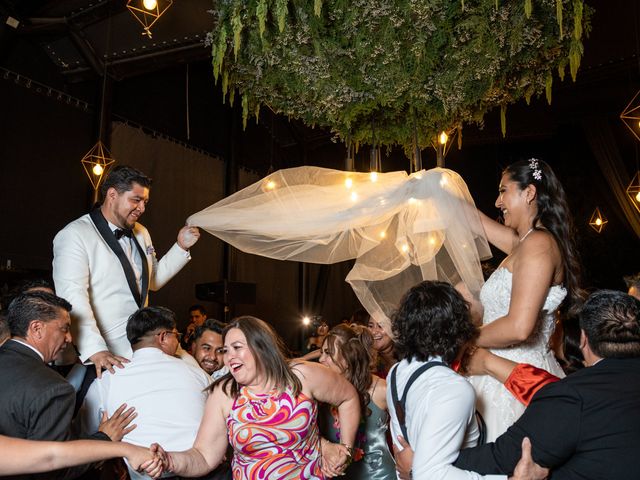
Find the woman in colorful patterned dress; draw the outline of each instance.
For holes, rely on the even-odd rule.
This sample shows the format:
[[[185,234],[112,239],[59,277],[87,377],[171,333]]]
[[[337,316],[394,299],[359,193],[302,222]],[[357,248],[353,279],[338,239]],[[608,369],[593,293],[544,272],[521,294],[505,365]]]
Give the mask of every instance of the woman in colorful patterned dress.
[[[244,316],[233,320],[223,333],[224,361],[230,372],[212,385],[204,416],[193,448],[184,452],[171,452],[166,455],[166,469],[180,476],[201,476],[211,471],[223,460],[229,442],[234,450],[232,466],[234,480],[283,479],[321,479],[341,474],[351,459],[360,412],[358,397],[355,388],[340,375],[321,365],[304,362],[289,364],[285,358],[282,342],[268,324],[254,317]],[[317,401],[337,405],[341,420],[340,444],[326,442],[320,454],[320,438],[317,425]]]

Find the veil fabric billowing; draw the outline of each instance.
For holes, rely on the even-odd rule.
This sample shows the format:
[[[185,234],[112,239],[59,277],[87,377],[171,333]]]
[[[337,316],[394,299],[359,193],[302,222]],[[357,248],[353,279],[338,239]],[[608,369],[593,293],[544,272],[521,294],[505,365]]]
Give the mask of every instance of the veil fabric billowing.
[[[492,256],[477,212],[467,186],[458,174],[450,170],[438,168],[409,175],[405,172],[373,173],[348,172],[307,166],[280,170],[189,217],[188,225],[197,226],[245,252],[277,259],[326,264],[355,259],[355,264],[346,279],[365,309],[390,333],[390,318],[404,293],[422,280],[439,280],[457,284],[462,282],[475,297],[484,283],[480,261]]]

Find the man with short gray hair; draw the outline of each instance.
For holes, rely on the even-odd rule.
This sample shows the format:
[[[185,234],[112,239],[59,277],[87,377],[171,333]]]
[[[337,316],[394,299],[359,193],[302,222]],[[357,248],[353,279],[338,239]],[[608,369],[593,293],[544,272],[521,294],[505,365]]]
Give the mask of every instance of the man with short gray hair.
[[[65,300],[50,293],[39,291],[19,294],[9,305],[7,316],[12,338],[0,347],[0,402],[0,435],[33,440],[72,440],[71,425],[76,396],[74,388],[59,374],[46,366],[72,339],[70,331],[70,317],[71,305]],[[100,425],[101,416],[89,432],[91,438],[103,440],[121,440],[122,429],[114,431],[114,423],[126,427],[133,413],[132,408],[120,416],[123,410],[116,407],[109,412],[114,412],[114,419]],[[43,475],[38,478],[57,479],[72,479],[82,474],[90,465],[85,465],[61,470]],[[106,433],[96,432],[99,427]]]

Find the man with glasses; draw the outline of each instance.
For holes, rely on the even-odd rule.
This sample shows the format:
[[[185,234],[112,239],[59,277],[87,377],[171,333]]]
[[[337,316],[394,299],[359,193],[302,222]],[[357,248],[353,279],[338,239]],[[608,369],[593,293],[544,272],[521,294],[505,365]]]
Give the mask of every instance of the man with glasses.
[[[135,408],[138,415],[136,419],[137,428],[125,436],[123,440],[145,447],[157,442],[169,450],[184,450],[192,447],[201,421],[207,396],[204,391],[211,381],[210,377],[201,369],[175,357],[181,335],[177,330],[175,314],[171,310],[161,307],[146,307],[139,310],[129,317],[126,330],[133,352],[132,360],[114,373],[106,372],[91,385],[79,414],[82,420],[83,431],[91,431],[100,417],[102,411],[109,411],[123,403]],[[145,477],[129,468],[132,480]]]

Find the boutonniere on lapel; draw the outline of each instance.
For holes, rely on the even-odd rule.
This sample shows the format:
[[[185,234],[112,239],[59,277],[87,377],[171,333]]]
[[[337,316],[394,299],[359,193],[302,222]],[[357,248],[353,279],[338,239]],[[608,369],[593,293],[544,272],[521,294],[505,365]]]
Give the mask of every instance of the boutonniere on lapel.
[[[154,254],[155,250],[153,246],[152,245],[148,245],[146,249],[146,255],[150,255]]]

